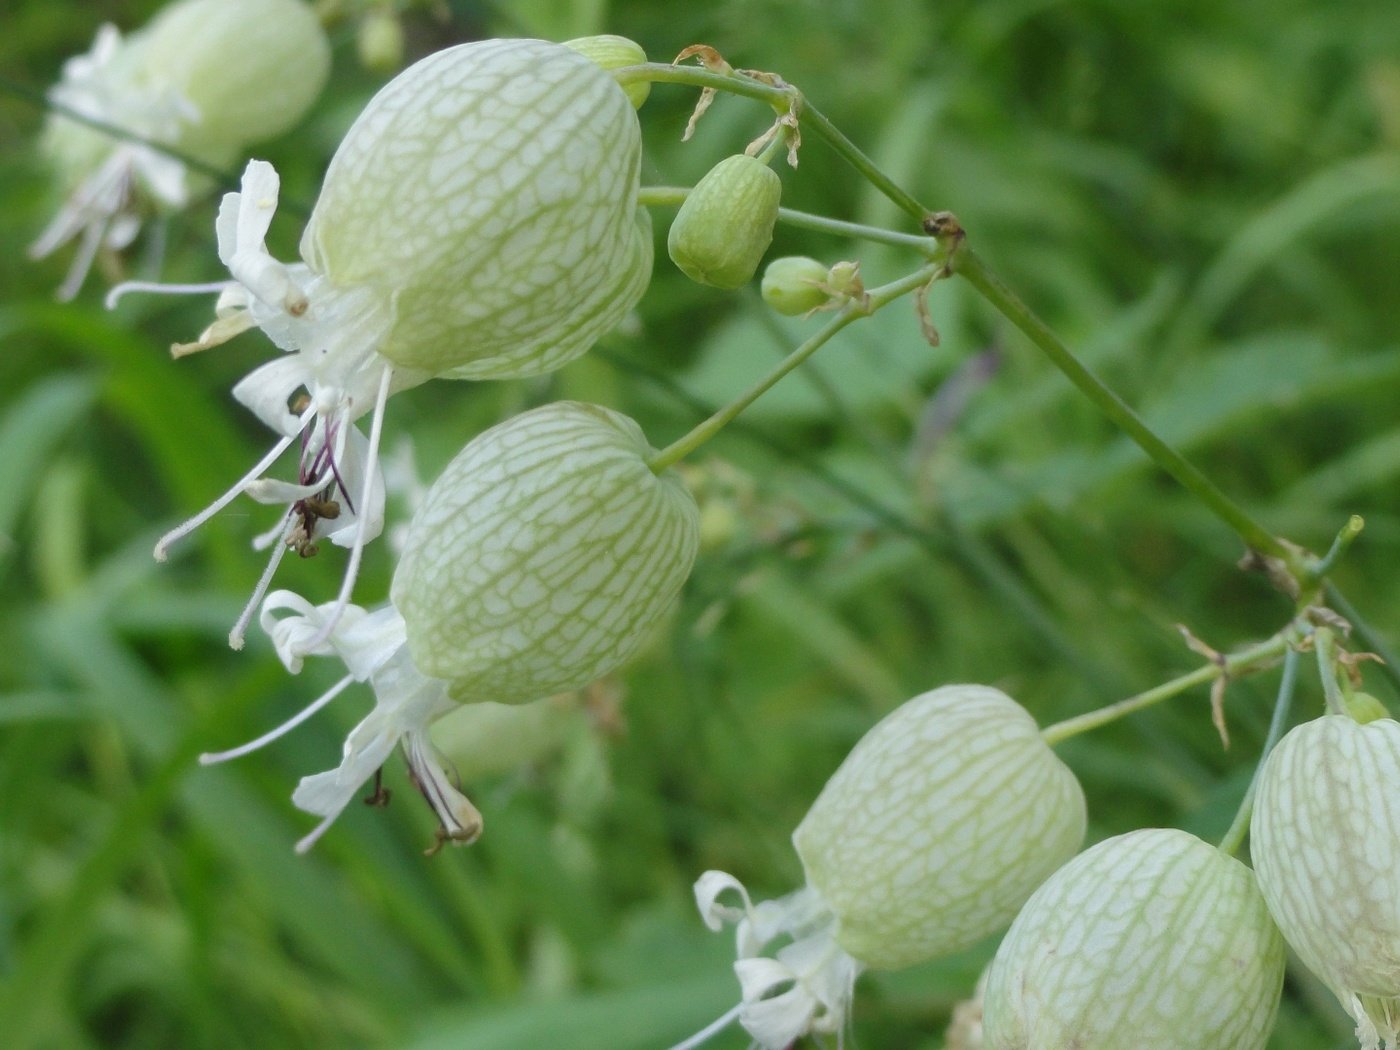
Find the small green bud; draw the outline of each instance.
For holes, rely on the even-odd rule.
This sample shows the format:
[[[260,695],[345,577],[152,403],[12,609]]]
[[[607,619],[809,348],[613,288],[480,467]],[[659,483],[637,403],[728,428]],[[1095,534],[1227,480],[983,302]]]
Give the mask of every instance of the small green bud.
[[[391,589],[392,601],[403,617],[414,665],[425,675],[446,681],[455,702],[521,703],[583,687],[618,667],[638,650],[679,593],[697,553],[699,525],[697,504],[674,471],[654,475],[646,462],[653,451],[635,421],[602,407],[559,401],[516,416],[477,437],[442,471],[415,514]]]
[[[828,267],[810,257],[786,256],[774,260],[766,267],[761,284],[762,298],[778,313],[788,316],[799,316],[823,305],[831,298],[824,286],[828,277]]]
[[[1383,702],[1369,693],[1357,692],[1347,697],[1345,704],[1347,714],[1356,722],[1363,725],[1382,719],[1390,717],[1389,712]]]
[[[779,209],[782,186],[780,177],[761,160],[742,154],[723,159],[700,180],[682,205],[669,230],[668,251],[673,262],[695,282],[720,288],[735,289],[750,281],[770,244]]]
[[[1400,1038],[1400,841],[1400,722],[1383,717],[1362,724],[1347,715],[1328,715],[1293,728],[1273,750],[1262,770],[1251,825],[1251,851],[1264,897],[1285,938],[1303,962],[1327,985],[1352,1017],[1362,1050],[1395,1045]]]
[[[640,45],[626,37],[610,34],[604,34],[565,41],[562,46],[572,49],[588,58],[605,70],[610,70],[643,64],[647,61],[646,53]],[[650,82],[642,80],[622,85],[624,90],[635,109],[640,109],[648,97],[651,87]]]
[[[392,10],[377,8],[365,14],[358,27],[356,41],[357,50],[361,64],[371,71],[384,74],[393,73],[401,67],[404,58],[405,44],[403,27],[396,13]]]
[[[988,974],[983,1003],[983,1046],[988,1050],[1262,1050],[1268,1042],[1281,991],[1285,957],[1283,941],[1268,912],[1253,874],[1245,865],[1195,837],[1179,830],[1145,829],[1103,841],[1059,869],[1031,896],[1002,942]]]

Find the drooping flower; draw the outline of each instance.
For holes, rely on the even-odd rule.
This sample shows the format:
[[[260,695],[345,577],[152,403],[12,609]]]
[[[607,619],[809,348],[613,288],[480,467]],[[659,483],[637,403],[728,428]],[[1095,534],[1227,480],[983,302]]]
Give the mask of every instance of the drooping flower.
[[[641,132],[628,97],[602,68],[569,48],[534,40],[492,40],[449,48],[414,64],[378,92],[337,149],[301,242],[302,262],[286,265],[268,254],[264,241],[277,201],[278,177],[266,162],[249,163],[240,193],[225,196],[217,223],[219,255],[233,279],[218,286],[217,320],[194,343],[176,347],[176,355],[215,346],[252,327],[261,328],[286,355],[258,368],[235,387],[235,396],[283,436],[270,455],[206,510],[161,539],[156,556],[246,490],[259,498],[258,477],[303,433],[299,488],[321,503],[355,503],[377,483],[374,466],[384,403],[391,393],[433,378],[509,378],[552,371],[585,351],[633,307],[650,279],[650,220],[637,203]],[[332,450],[359,416],[373,411],[363,485],[348,485]],[[371,538],[368,526],[355,531],[339,601],[348,603],[362,547]],[[293,504],[279,527],[293,540],[306,507]],[[256,592],[231,640],[236,644],[260,594]],[[130,285],[118,290],[160,290],[160,286]],[[164,289],[207,291],[209,286]]]
[[[1386,716],[1360,722],[1350,714],[1327,715],[1293,728],[1270,754],[1262,771],[1251,826],[1251,850],[1263,895],[1288,944],[1339,1000],[1356,1025],[1356,1035],[1363,1050],[1400,1047],[1400,723]]]
[[[806,886],[785,898],[754,904],[738,880],[724,872],[706,872],[695,885],[696,899],[706,923],[716,931],[726,922],[736,923],[741,1003],[733,1014],[763,1048],[782,1050],[803,1034],[841,1031],[856,979],[865,968],[896,969],[962,949],[1007,924],[1039,884],[1077,851],[1085,830],[1085,799],[1076,779],[1045,744],[1031,715],[1003,692],[984,686],[951,684],[905,702],[865,735],[827,784],[792,837],[806,874]],[[739,893],[742,908],[721,905],[717,898],[728,890]],[[770,958],[762,953],[780,936],[791,939]]]
[[[983,1047],[987,1050],[1179,1050],[1261,1050],[1267,1044],[1280,997],[1284,968],[1283,942],[1248,867],[1196,837],[1177,830],[1145,829],[1106,840],[1067,863],[1035,892],[1010,928],[988,973],[983,1000]]]
[[[234,161],[247,145],[279,134],[298,122],[320,92],[329,70],[329,46],[316,18],[300,0],[181,0],[163,10],[147,27],[124,38],[111,24],[101,27],[89,53],[70,59],[48,97],[54,104],[41,143],[68,199],[29,250],[38,259],[78,237],[81,243],[59,295],[64,300],[76,294],[99,249],[121,250],[133,241],[147,210],[182,208],[199,188],[201,180],[160,146],[218,167]],[[123,139],[73,119],[70,114],[112,126],[127,134]]]
[[[293,801],[324,820],[298,847],[308,849],[400,744],[414,780],[440,817],[443,841],[471,841],[480,831],[480,817],[443,770],[427,736],[428,725],[460,704],[488,701],[515,705],[582,688],[632,657],[676,596],[692,565],[698,544],[698,509],[674,473],[653,474],[645,462],[652,451],[634,421],[600,407],[564,401],[524,413],[480,435],[451,463],[424,495],[393,582],[392,603],[373,612],[331,604],[316,607],[290,592],[276,591],[264,601],[261,623],[290,672],[300,671],[305,654],[339,656],[349,672],[333,689],[287,723],[252,743],[206,760],[237,757],[270,742],[306,719],[355,681],[370,683],[377,706],[348,737],[340,767],[302,780]]]

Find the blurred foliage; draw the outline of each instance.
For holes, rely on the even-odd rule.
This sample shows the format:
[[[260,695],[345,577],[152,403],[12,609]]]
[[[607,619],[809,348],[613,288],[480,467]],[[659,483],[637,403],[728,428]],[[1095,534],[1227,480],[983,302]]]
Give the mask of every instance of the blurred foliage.
[[[261,564],[245,543],[267,516],[241,507],[218,517],[161,567],[148,556],[155,535],[223,489],[267,442],[226,391],[271,349],[259,335],[176,364],[163,351],[207,323],[208,301],[133,297],[108,314],[96,274],[75,305],[51,302],[67,259],[31,264],[22,251],[56,203],[33,145],[42,113],[9,90],[0,94],[0,450],[0,1025],[6,1047],[661,1047],[698,1028],[736,999],[729,937],[708,934],[690,902],[691,880],[715,866],[772,895],[802,881],[786,837],[846,750],[883,711],[932,686],[965,679],[1003,686],[1046,723],[1149,687],[1196,665],[1175,624],[1224,649],[1273,633],[1290,614],[1285,600],[1235,566],[1240,544],[1112,430],[1029,347],[955,281],[932,295],[943,345],[930,350],[902,304],[847,331],[690,464],[711,539],[682,603],[649,652],[622,676],[542,710],[449,718],[441,734],[488,823],[480,844],[423,860],[433,821],[394,769],[395,806],[347,813],[307,859],[290,851],[311,822],[287,798],[297,777],[330,766],[366,697],[348,698],[269,750],[227,767],[198,768],[194,755],[254,736],[330,684],[325,667],[288,679],[264,643],[231,654],[223,638]],[[402,18],[408,58],[483,34],[624,32],[661,60],[696,41],[794,82],[920,200],[957,211],[977,246],[1058,332],[1211,477],[1282,535],[1320,551],[1351,512],[1368,522],[1336,582],[1384,639],[1396,640],[1400,373],[1400,16],[1392,0],[1326,5],[1294,0],[1045,3],[1040,0],[728,0],[702,5],[593,0],[524,0],[495,7],[465,1],[413,6]],[[774,318],[752,293],[728,295],[689,284],[661,254],[636,328],[547,380],[498,385],[431,384],[395,398],[388,446],[410,433],[425,477],[492,421],[549,398],[595,399],[634,414],[659,446],[742,388],[816,323]],[[1274,675],[1231,684],[1232,748],[1222,753],[1202,690],[1062,747],[1091,801],[1091,838],[1158,824],[1219,836],[1244,791],[1268,720]],[[947,961],[861,980],[853,1029],[861,1047],[939,1047],[950,1007],[969,992],[995,942]],[[42,89],[105,19],[134,28],[159,5],[149,0],[8,0],[0,49],[4,81]],[[747,101],[721,97],[690,144],[679,141],[694,93],[658,86],[644,110],[648,183],[685,184],[765,130],[768,116]],[[287,197],[309,204],[336,141],[383,77],[359,67],[353,3],[336,29],[334,81],[304,127],[258,150],[281,170]],[[788,205],[903,228],[896,212],[813,140],[785,180]],[[132,272],[189,281],[217,279],[210,198],[159,224]],[[1273,1048],[1346,1047],[1350,1025],[1312,977],[1292,968]],[[774,251],[859,259],[875,281],[900,274],[911,258],[780,227]],[[279,583],[325,599],[337,582],[336,553],[286,568]],[[385,594],[390,566],[379,544],[358,589],[363,601]],[[289,258],[299,231],[287,215],[272,230],[273,251]],[[1315,682],[1298,708],[1320,710]]]

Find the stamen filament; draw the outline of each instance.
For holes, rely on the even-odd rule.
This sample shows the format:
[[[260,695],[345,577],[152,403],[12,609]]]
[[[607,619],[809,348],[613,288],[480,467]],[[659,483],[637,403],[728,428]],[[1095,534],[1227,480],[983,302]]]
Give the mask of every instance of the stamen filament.
[[[308,852],[329,828],[343,811],[343,807],[323,819],[314,829],[295,844],[294,850],[299,855],[303,855]]]
[[[265,594],[276,571],[288,548],[286,542],[296,525],[295,515],[289,514],[285,523],[280,530],[280,538],[274,542],[273,552],[249,599],[230,632],[228,639],[230,647],[235,650],[242,650],[245,641],[247,628],[255,611]]]
[[[273,447],[258,463],[227,491],[197,514],[161,537],[154,549],[154,556],[157,561],[165,561],[168,556],[168,549],[173,543],[198,528],[239,496],[250,482],[256,479],[272,465],[302,432],[315,416],[314,408],[304,414],[296,432],[281,439]]]
[[[128,293],[144,293],[173,295],[188,294],[221,293],[236,282],[227,280],[203,283],[178,284],[133,280],[119,283],[109,290],[104,300],[104,307],[109,310],[115,309],[119,300]]]
[[[392,375],[392,367],[386,366],[383,370],[373,412],[361,494],[361,513],[356,523],[356,530],[341,588],[333,607],[320,629],[310,640],[298,649],[300,655],[310,654],[330,637],[347,607],[357,578],[363,553],[368,525],[368,514],[378,463],[378,453],[386,404]]]
[[[238,758],[258,750],[286,734],[310,718],[331,702],[355,681],[353,675],[347,675],[309,705],[274,729],[243,745],[223,752],[201,754],[198,759],[201,765],[212,765]]]
[[[669,1050],[694,1050],[710,1040],[732,1024],[741,1014],[744,1004],[741,1002],[712,1022],[703,1029],[679,1043],[672,1046]]]

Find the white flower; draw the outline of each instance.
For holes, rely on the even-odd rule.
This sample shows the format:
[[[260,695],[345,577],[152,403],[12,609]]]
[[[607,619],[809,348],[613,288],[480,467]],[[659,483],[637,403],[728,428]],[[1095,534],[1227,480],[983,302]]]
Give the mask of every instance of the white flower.
[[[109,24],[100,29],[90,53],[67,61],[60,81],[48,94],[54,105],[41,143],[69,197],[48,227],[30,247],[31,256],[44,257],[77,236],[82,241],[59,295],[65,299],[75,295],[99,249],[122,250],[136,237],[144,214],[153,208],[166,211],[184,207],[203,183],[171,150],[214,167],[233,162],[246,144],[279,134],[300,119],[320,91],[329,68],[329,47],[314,15],[299,0],[181,0],[164,8],[149,26],[125,37]],[[122,137],[78,121],[75,116],[120,130]]]
[[[274,451],[210,507],[161,539],[156,555],[247,490],[298,435],[304,434],[298,486],[322,486],[316,499],[368,503],[376,477],[379,432],[387,396],[432,377],[501,378],[548,372],[580,354],[631,310],[650,279],[649,218],[637,204],[640,132],[628,97],[600,67],[568,48],[540,41],[504,40],[462,45],[430,56],[399,75],[372,100],[338,148],[301,242],[302,263],[284,264],[270,255],[264,241],[279,195],[277,173],[262,160],[248,164],[239,193],[225,195],[217,224],[219,255],[233,280],[212,285],[168,286],[130,283],[113,290],[109,305],[125,291],[219,292],[215,321],[194,343],[175,347],[176,356],[217,345],[250,328],[260,327],[287,355],[262,366],[237,385],[235,396],[284,437]],[[345,486],[333,450],[356,419],[373,408],[364,487]],[[348,605],[368,528],[356,529],[337,607]],[[276,565],[272,565],[231,636],[234,647]],[[297,541],[298,506],[286,512],[287,538]]]
[[[953,684],[916,697],[895,710],[866,734],[831,778],[792,836],[806,874],[806,887],[779,900],[753,905],[739,881],[722,872],[706,872],[694,887],[702,916],[713,930],[725,921],[737,922],[741,1004],[717,1025],[734,1016],[766,1050],[781,1050],[807,1032],[840,1032],[849,1009],[854,981],[865,968],[897,969],[962,949],[1007,924],[1038,885],[1076,851],[1086,829],[1083,793],[1073,775],[1046,746],[1031,716],[1003,692],[984,686]],[[728,889],[740,893],[743,909],[719,906],[717,896]],[[759,954],[778,937],[791,939],[770,960]],[[716,1025],[680,1046],[697,1046]]]
[[[244,493],[261,502],[286,504],[281,520],[254,544],[274,548],[267,569],[230,636],[230,645],[240,649],[247,623],[288,548],[305,556],[315,553],[314,540],[323,536],[351,550],[338,601],[347,607],[364,547],[383,527],[384,482],[378,467],[378,449],[385,404],[391,393],[426,380],[426,374],[391,366],[374,351],[389,319],[364,290],[338,291],[302,266],[284,266],[267,252],[264,240],[277,205],[280,180],[270,164],[254,160],[245,170],[240,192],[224,195],[216,224],[219,255],[234,279],[221,287],[217,320],[194,348],[213,345],[253,326],[261,327],[286,354],[259,367],[234,386],[234,396],[282,437],[253,469],[205,509],[160,539],[154,553],[162,561],[169,547]],[[261,477],[299,437],[301,442],[297,480],[291,484]],[[370,436],[366,442],[353,423],[372,409]],[[334,615],[327,621],[326,632],[334,628]],[[309,305],[310,294],[316,294],[316,308]],[[288,407],[300,400],[298,414]],[[132,288],[114,289],[114,296]]]
[[[403,620],[391,604],[372,612],[353,606],[340,610],[331,605],[315,607],[290,591],[277,591],[267,596],[260,619],[282,661],[292,673],[300,672],[305,654],[335,656],[345,664],[348,674],[326,693],[273,731],[231,751],[200,756],[205,765],[242,756],[266,745],[307,720],[353,683],[368,683],[375,693],[375,707],[348,735],[339,767],[303,778],[291,797],[298,807],[324,819],[296,845],[298,852],[308,851],[399,747],[404,752],[413,782],[440,818],[439,842],[470,843],[481,833],[481,815],[452,781],[430,741],[427,730],[434,720],[459,706],[447,696],[446,683],[419,673],[406,647]]]

